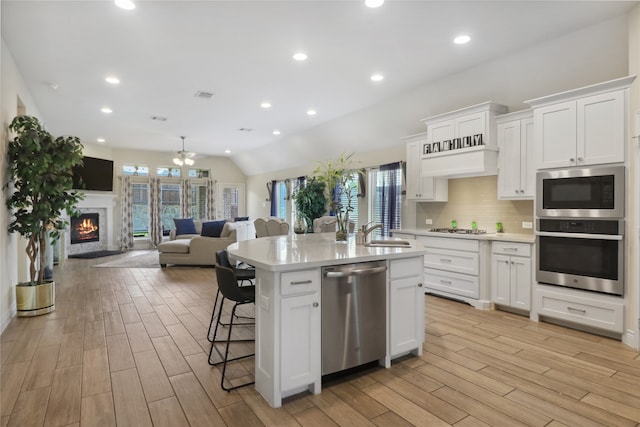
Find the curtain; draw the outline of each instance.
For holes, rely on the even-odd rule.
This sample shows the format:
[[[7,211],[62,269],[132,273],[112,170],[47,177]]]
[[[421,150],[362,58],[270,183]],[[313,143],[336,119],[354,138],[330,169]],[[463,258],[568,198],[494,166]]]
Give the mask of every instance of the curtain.
[[[211,219],[211,220],[216,218],[216,181],[212,179],[206,179],[206,213],[207,219]]]
[[[132,194],[131,177],[129,176],[125,175],[121,177],[121,223],[120,250],[128,250],[134,248],[133,226],[132,203]]]
[[[161,212],[161,202],[160,198],[161,194],[161,179],[156,177],[154,178],[150,178],[150,190],[149,194],[150,200],[150,222],[149,226],[150,242],[152,247],[157,247],[158,244],[162,242],[163,234]]]
[[[380,207],[381,219],[384,226],[382,232],[382,236],[389,236],[389,230],[400,228],[401,210],[400,212],[401,196],[401,167],[400,162],[396,162],[380,166],[379,172],[380,176]]]
[[[188,218],[192,217],[192,210],[191,187],[191,179],[183,179],[181,182],[181,214],[182,218]]]
[[[362,198],[366,197],[366,180],[367,172],[365,168],[359,170],[358,175],[358,192],[357,197]]]
[[[277,181],[273,180],[272,182],[271,180],[270,197],[271,204],[270,207],[270,215],[273,216],[277,216],[277,206],[278,202],[277,197]]]

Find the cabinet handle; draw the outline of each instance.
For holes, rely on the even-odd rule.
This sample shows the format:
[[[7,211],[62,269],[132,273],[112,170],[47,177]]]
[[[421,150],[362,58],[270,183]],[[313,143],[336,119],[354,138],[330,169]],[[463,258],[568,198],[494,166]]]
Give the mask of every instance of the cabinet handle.
[[[580,163],[581,161],[582,163],[583,159],[582,157],[578,157],[577,159]]]
[[[567,310],[584,314],[586,314],[586,310],[582,309],[572,308],[574,307],[567,306]]]
[[[419,282],[418,287],[422,287],[423,285],[424,284],[420,283]]]
[[[440,259],[441,262],[451,263],[453,261],[450,259]]]
[[[317,308],[319,305],[319,303],[318,302],[314,302],[312,305]]]
[[[443,284],[451,285],[453,283],[450,281],[445,280],[441,280],[439,281]]]
[[[575,158],[570,158],[570,160],[569,158],[570,162],[575,162]]]
[[[290,284],[291,285],[311,284],[313,280],[305,280],[303,281],[291,281]]]
[[[510,251],[517,252],[518,249],[514,247],[506,247],[502,250],[506,251]]]

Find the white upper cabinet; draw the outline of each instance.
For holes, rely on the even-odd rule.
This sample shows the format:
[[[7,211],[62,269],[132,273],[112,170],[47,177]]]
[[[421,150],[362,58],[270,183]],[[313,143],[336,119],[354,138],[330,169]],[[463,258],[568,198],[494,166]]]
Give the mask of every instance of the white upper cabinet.
[[[497,123],[497,137],[499,149],[498,162],[498,199],[504,200],[519,199],[533,199],[535,187],[534,146],[533,110],[527,110],[500,116],[496,119]]]
[[[445,178],[436,178],[428,176],[422,176],[421,171],[421,155],[424,145],[427,141],[426,134],[423,133],[402,138],[407,143],[406,147],[407,152],[406,159],[407,163],[406,172],[406,197],[408,200],[423,201],[448,201],[448,180]]]
[[[571,167],[624,162],[627,130],[627,121],[628,87],[636,76],[631,76],[533,100],[526,102],[534,108],[536,159],[536,169],[544,169],[564,167]]]

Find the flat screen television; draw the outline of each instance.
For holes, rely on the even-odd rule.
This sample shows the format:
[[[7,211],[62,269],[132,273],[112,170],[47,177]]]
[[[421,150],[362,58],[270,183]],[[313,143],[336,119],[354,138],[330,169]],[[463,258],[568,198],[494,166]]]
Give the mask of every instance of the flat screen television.
[[[113,191],[114,161],[84,156],[83,159],[83,165],[74,168],[73,177],[73,188],[90,191]]]

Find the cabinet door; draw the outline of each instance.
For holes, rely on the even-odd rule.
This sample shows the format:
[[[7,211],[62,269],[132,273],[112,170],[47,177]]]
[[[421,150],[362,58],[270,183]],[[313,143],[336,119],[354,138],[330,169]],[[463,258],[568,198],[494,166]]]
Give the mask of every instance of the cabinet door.
[[[520,129],[521,133],[520,142],[520,149],[521,157],[520,166],[521,170],[520,181],[521,186],[520,196],[524,199],[533,199],[535,192],[535,182],[536,174],[534,160],[534,122],[532,118],[528,119],[522,119]]]
[[[407,166],[406,175],[407,180],[406,185],[406,198],[410,200],[416,200],[421,198],[422,190],[422,180],[420,174],[420,165],[422,145],[422,141],[407,142],[406,155]]]
[[[486,138],[486,122],[487,112],[481,112],[468,115],[455,119],[455,137],[459,137],[472,136],[478,134],[483,134],[483,137]]]
[[[389,299],[390,315],[390,357],[421,348],[424,339],[424,291],[422,285],[422,281],[420,276],[415,276],[407,278],[394,280],[390,281],[390,295]]]
[[[314,383],[321,378],[321,324],[320,293],[314,293],[295,297],[283,298],[281,304],[281,390],[285,391]]]
[[[492,301],[498,304],[506,305],[510,305],[511,298],[510,293],[511,269],[510,258],[509,256],[494,254],[492,257],[491,293]]]
[[[427,126],[428,141],[432,143],[435,142],[441,142],[446,140],[450,140],[454,138],[454,120],[448,120],[442,122],[434,123]]]
[[[625,157],[624,153],[625,143],[624,90],[596,95],[577,100],[577,166],[608,163],[623,162]]]
[[[499,159],[498,188],[498,199],[516,199],[521,197],[521,124],[520,119],[516,121],[498,124],[497,129],[497,134],[499,149]]]
[[[510,262],[510,278],[511,294],[510,305],[514,307],[526,310],[530,310],[531,294],[531,258],[519,257],[511,257]]]
[[[536,150],[536,168],[541,169],[572,166],[576,166],[576,144],[577,140],[576,131],[576,101],[567,102],[539,108],[534,111]]]

